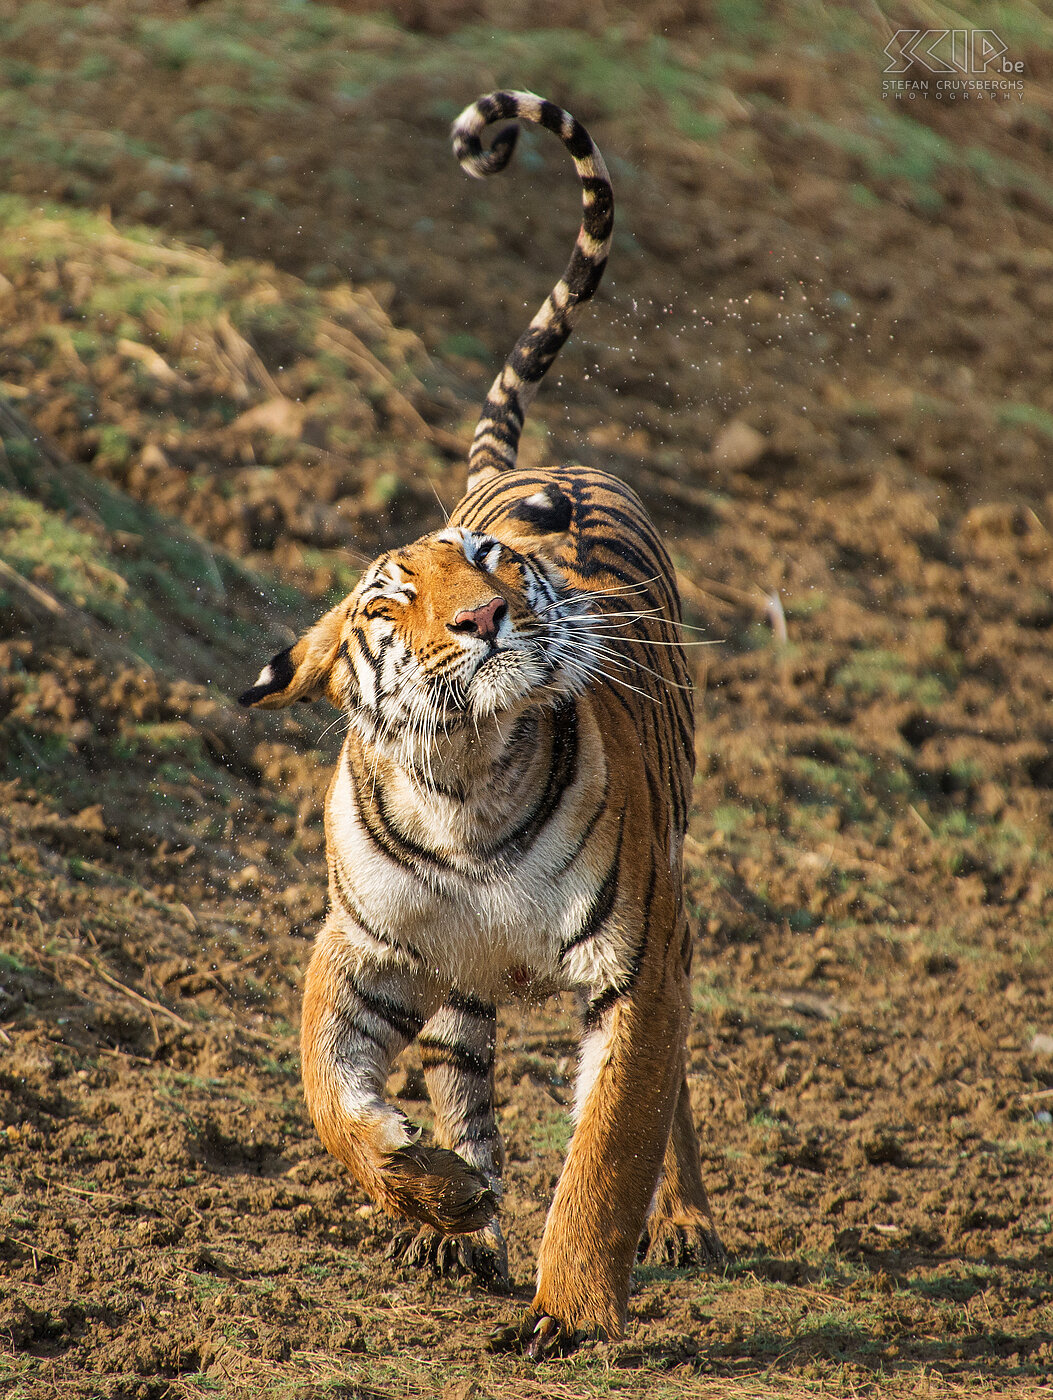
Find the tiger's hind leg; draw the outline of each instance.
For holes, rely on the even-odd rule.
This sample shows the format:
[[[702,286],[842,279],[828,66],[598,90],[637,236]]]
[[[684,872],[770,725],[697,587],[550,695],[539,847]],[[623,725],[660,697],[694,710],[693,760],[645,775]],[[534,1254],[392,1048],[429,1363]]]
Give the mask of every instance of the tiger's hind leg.
[[[497,1198],[484,1174],[447,1147],[422,1145],[419,1133],[399,1110],[384,1102],[383,1091],[393,1058],[419,1034],[445,992],[417,969],[364,952],[354,930],[329,924],[320,932],[306,977],[301,1038],[303,1083],[309,1109],[324,1146],[348,1167],[377,1203],[395,1215],[413,1218],[447,1235],[469,1234],[488,1224],[497,1209]]]
[[[431,1018],[418,1038],[424,1072],[435,1113],[435,1137],[440,1146],[455,1153],[484,1176],[497,1202],[501,1200],[504,1156],[494,1110],[494,1072],[497,1014],[494,1006],[455,992]],[[445,1276],[471,1275],[498,1293],[509,1291],[507,1252],[497,1215],[479,1231],[452,1237],[430,1226],[397,1235],[388,1254]]]
[[[720,1267],[727,1259],[715,1226],[701,1175],[699,1147],[691,1109],[686,1073],[682,1078],[669,1141],[663,1163],[663,1172],[640,1246],[640,1256],[649,1263],[671,1267]]]

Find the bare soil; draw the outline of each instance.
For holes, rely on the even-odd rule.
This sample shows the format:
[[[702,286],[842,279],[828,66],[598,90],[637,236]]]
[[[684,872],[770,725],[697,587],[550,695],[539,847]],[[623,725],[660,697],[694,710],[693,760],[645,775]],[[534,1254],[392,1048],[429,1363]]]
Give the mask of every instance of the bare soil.
[[[667,535],[697,637],[698,766],[686,888],[697,935],[689,1070],[707,1185],[732,1262],[723,1276],[641,1266],[634,1281],[628,1337],[540,1371],[483,1353],[488,1331],[529,1300],[532,1262],[568,1136],[576,1035],[569,1003],[503,1011],[497,1092],[509,1156],[507,1210],[515,1299],[418,1275],[384,1258],[395,1229],[317,1143],[300,1095],[296,1041],[301,977],[325,905],[321,802],[337,741],[329,714],[241,715],[229,698],[385,544],[434,526],[464,480],[459,457],[480,391],[570,244],[576,193],[558,154],[536,144],[506,190],[465,190],[444,149],[444,119],[495,77],[472,49],[472,89],[450,60],[351,100],[319,79],[290,110],[231,108],[208,138],[190,119],[201,99],[185,68],[133,51],[138,20],[105,3],[63,30],[68,71],[94,46],[114,64],[108,83],[53,79],[54,121],[133,135],[169,163],[135,155],[70,170],[2,148],[9,199],[0,211],[0,386],[6,397],[0,479],[0,1380],[10,1395],[164,1399],[211,1394],[323,1396],[1047,1392],[1053,1368],[1053,655],[1053,272],[1043,49],[1027,47],[1029,104],[1002,110],[911,111],[910,140],[987,152],[1003,173],[995,188],[978,160],[878,169],[860,143],[832,141],[826,123],[856,129],[837,52],[772,41],[730,59],[701,114],[719,122],[709,143],[655,123],[656,97],[634,118],[586,96],[584,115],[611,158],[623,212],[609,287],[542,398],[525,454],[612,466],[635,484]],[[475,9],[400,11],[413,33],[367,26],[363,53],[453,41]],[[668,7],[674,53],[732,41],[708,13]],[[47,27],[25,22],[5,59],[50,72]],[[412,1117],[428,1122],[419,1066],[410,1052],[390,1084]],[[269,10],[202,5],[200,23],[260,34]],[[139,6],[157,24],[182,24],[180,6]],[[551,94],[574,106],[570,77]]]

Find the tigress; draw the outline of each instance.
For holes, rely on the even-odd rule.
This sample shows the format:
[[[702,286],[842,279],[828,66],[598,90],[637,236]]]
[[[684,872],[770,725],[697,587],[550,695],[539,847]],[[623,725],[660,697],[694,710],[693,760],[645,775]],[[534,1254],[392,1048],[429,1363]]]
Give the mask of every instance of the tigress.
[[[517,470],[517,450],[526,408],[604,272],[613,226],[613,194],[605,162],[581,122],[549,101],[514,90],[486,95],[467,108],[451,129],[455,154],[471,176],[491,175],[509,163],[519,127],[504,127],[487,151],[480,135],[494,121],[528,121],[557,134],[574,160],[583,193],[583,219],[568,267],[514,347],[488,394],[468,456],[468,491],[443,528],[378,557],[352,592],[266,667],[241,703],[270,708],[324,696],[346,716],[347,734],[325,804],[330,906],[307,971],[302,1018],[302,1072],[307,1104],[322,1141],[383,1209],[416,1222],[394,1240],[395,1256],[444,1273],[466,1272],[508,1292],[508,1269],[499,1218],[504,1155],[493,1105],[497,1002],[572,988],[581,996],[583,1029],[574,1105],[575,1128],[540,1244],[535,1297],[524,1317],[490,1337],[493,1350],[520,1350],[533,1359],[568,1352],[583,1336],[623,1336],[631,1270],[639,1248],[670,1264],[717,1260],[722,1253],[704,1190],[685,1074],[690,942],[682,895],[682,850],[694,764],[693,713],[673,566],[636,493],[609,474],[579,466]],[[383,1093],[393,1059],[416,1039],[436,1120],[432,1144]]]

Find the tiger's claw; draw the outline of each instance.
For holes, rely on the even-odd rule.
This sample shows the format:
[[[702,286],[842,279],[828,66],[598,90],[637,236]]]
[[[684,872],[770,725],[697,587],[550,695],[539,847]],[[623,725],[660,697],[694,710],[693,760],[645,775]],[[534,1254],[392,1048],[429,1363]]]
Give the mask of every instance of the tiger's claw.
[[[488,1349],[495,1353],[520,1352],[526,1359],[535,1362],[566,1356],[593,1334],[585,1330],[570,1328],[552,1316],[529,1311],[519,1323],[497,1328],[488,1339]]]
[[[707,1226],[674,1224],[659,1226],[645,1231],[641,1239],[637,1256],[638,1260],[655,1266],[679,1269],[722,1269],[727,1262],[728,1256],[715,1230]]]
[[[473,1278],[492,1292],[506,1295],[512,1291],[506,1255],[499,1231],[487,1229],[476,1236],[446,1236],[428,1227],[404,1229],[393,1238],[386,1253],[387,1257],[409,1266],[427,1270],[438,1277],[453,1278],[466,1277]]]

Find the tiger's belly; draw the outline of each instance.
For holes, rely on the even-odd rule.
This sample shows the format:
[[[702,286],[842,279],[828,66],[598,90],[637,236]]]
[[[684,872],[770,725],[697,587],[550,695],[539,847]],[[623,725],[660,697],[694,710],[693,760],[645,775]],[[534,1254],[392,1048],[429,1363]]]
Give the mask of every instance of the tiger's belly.
[[[491,1000],[578,986],[606,986],[617,980],[627,961],[616,907],[595,934],[580,939],[610,868],[611,854],[603,820],[604,775],[585,770],[579,782],[568,789],[546,826],[526,850],[507,852],[487,863],[414,863],[393,859],[380,848],[357,809],[349,782],[337,777],[329,805],[330,843],[361,919],[348,915],[346,892],[343,909],[335,887],[332,892],[330,924],[342,925],[350,942],[359,942],[366,953],[386,940],[422,961],[429,975],[460,990]],[[591,822],[592,839],[582,839]]]

